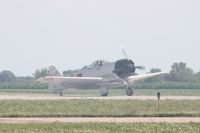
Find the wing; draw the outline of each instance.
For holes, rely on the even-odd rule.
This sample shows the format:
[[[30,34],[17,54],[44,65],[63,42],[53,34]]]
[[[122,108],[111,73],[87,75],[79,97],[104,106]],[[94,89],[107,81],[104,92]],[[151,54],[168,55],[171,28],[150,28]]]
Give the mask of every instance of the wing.
[[[103,78],[99,77],[56,77],[52,76],[54,77],[49,77],[41,78],[36,81],[39,81],[45,83],[53,83],[60,84],[66,87],[67,88],[84,88],[82,89],[86,88],[91,89],[89,88],[97,87],[103,80]]]
[[[128,81],[131,85],[134,81],[139,80],[149,78],[157,76],[164,74],[167,74],[163,72],[156,72],[158,73],[153,73],[147,74],[137,75],[128,77]]]

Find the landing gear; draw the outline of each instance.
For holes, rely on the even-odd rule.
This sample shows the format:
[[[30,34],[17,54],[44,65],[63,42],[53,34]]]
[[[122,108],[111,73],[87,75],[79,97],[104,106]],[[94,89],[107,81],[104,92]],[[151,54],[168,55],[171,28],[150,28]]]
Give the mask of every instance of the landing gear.
[[[108,96],[108,89],[104,87],[103,86],[100,90],[101,97],[102,96]]]
[[[134,92],[134,90],[130,87],[129,86],[126,88],[126,92],[127,96],[132,96]]]
[[[60,96],[64,96],[64,90],[61,90],[59,93]]]

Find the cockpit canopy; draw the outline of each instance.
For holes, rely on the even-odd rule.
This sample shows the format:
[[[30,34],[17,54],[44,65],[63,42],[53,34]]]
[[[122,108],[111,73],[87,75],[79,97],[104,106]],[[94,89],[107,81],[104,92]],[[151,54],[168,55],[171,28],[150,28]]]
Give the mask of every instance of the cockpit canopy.
[[[88,69],[94,68],[95,67],[99,67],[103,66],[104,63],[105,65],[105,61],[101,60],[98,60],[94,62],[90,65],[86,66]]]

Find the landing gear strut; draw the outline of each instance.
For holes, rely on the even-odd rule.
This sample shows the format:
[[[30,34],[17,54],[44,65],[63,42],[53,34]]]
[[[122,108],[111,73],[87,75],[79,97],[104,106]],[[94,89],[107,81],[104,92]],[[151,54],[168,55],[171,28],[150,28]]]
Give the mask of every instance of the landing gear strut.
[[[102,96],[108,96],[108,89],[104,87],[103,86],[100,90],[101,97]]]
[[[127,96],[132,96],[134,92],[132,88],[128,86],[126,89],[126,92]]]

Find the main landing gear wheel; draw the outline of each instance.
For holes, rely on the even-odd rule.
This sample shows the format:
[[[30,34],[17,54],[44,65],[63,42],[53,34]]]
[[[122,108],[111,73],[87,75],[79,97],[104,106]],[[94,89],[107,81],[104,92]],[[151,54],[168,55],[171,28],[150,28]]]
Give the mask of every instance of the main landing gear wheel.
[[[101,96],[108,96],[108,89],[104,87],[100,89],[100,92]]]
[[[59,93],[60,96],[64,96],[64,90],[61,90]]]
[[[127,97],[128,96],[132,96],[133,94],[134,93],[132,88],[131,87],[127,87],[126,90]]]

